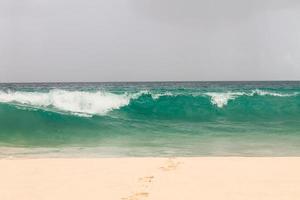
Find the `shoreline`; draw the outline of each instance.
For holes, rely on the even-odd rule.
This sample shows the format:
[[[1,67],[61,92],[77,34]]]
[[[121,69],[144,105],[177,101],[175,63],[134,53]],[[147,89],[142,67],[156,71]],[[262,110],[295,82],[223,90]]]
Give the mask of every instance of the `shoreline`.
[[[170,157],[122,157],[118,158],[16,158],[0,160],[0,200],[28,199],[32,200],[49,199],[99,199],[112,200],[116,199],[125,200],[163,200],[168,199],[175,200],[190,199],[188,200],[209,199],[240,199],[287,200],[300,199],[300,157]]]

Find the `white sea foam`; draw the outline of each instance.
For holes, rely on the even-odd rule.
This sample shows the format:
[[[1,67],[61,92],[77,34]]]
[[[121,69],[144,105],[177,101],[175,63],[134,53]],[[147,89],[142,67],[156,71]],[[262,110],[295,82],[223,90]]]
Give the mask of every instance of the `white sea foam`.
[[[0,91],[0,102],[9,103],[13,103],[31,106],[41,108],[53,108],[59,111],[68,112],[83,116],[94,115],[104,115],[110,111],[117,109],[121,107],[129,104],[131,96],[125,94],[123,95],[119,95],[107,92],[95,92],[75,91],[55,90],[50,91],[46,93],[40,92],[23,92],[19,91],[13,92],[6,92]]]
[[[131,97],[131,99],[136,99],[143,95],[150,95],[152,99],[156,100],[163,96],[176,96],[176,95],[170,92],[158,93],[153,92],[148,90],[141,90],[141,91],[130,95]]]
[[[212,92],[207,92],[209,93],[204,93],[212,98],[211,99],[212,104],[213,104],[221,108],[227,105],[229,100],[232,100],[238,97],[239,96],[243,95],[245,93],[239,92],[228,92],[224,93]]]
[[[227,105],[229,101],[229,100],[233,100],[240,96],[252,96],[256,95],[263,96],[269,96],[282,97],[286,97],[295,96],[299,94],[297,93],[279,93],[262,90],[257,89],[249,92],[224,92],[226,93],[218,92],[209,92],[204,94],[207,95],[210,97],[211,97],[211,103],[221,108]]]
[[[271,96],[282,97],[286,97],[295,96],[299,93],[294,92],[296,93],[279,93],[267,91],[256,89],[257,90],[253,90],[251,94],[251,96],[255,95],[256,94],[262,96]]]
[[[175,95],[170,92],[166,92],[164,93],[159,93],[151,94],[152,98],[155,100],[159,99],[160,97],[167,96],[177,96]]]

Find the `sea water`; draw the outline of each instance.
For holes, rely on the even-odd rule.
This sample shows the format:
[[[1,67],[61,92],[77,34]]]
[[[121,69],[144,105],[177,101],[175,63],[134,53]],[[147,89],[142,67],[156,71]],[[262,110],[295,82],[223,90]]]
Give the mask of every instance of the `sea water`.
[[[59,157],[104,157],[111,156],[115,157],[126,156],[300,156],[300,82],[157,82],[125,83],[6,83],[0,84],[0,157],[36,157],[40,156]]]

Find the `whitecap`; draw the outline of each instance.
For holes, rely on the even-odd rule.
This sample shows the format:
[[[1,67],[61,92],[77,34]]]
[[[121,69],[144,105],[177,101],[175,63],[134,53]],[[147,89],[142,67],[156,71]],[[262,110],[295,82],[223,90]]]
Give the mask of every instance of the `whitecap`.
[[[254,89],[250,95],[252,96],[256,94],[256,95],[265,96],[269,96],[282,97],[286,97],[295,96],[299,93],[294,92],[296,93],[280,93],[263,90],[257,89],[255,91]]]
[[[209,92],[204,94],[207,95],[211,98],[211,103],[215,105],[220,108],[221,108],[227,105],[229,101],[229,100],[233,100],[240,96],[249,96],[249,97],[257,95],[261,96],[265,96],[284,97],[289,97],[298,95],[298,93],[280,93],[272,92],[264,90],[263,90],[258,89],[247,92]]]
[[[6,92],[0,91],[0,102],[5,103],[13,103],[20,104],[24,106],[28,105],[29,106],[39,108],[53,108],[62,111],[66,112],[73,113],[80,116],[99,115],[104,115],[113,110],[128,105],[131,99],[130,95],[122,94],[116,94],[108,92],[99,91],[95,92],[77,91],[68,91],[55,89],[48,92],[30,92],[16,91],[14,92],[10,91]]]
[[[211,103],[215,105],[220,108],[221,108],[227,105],[229,100],[232,100],[238,97],[239,96],[243,95],[246,93],[238,92],[227,92],[223,93],[213,92],[204,93],[209,96],[210,96],[211,100]]]

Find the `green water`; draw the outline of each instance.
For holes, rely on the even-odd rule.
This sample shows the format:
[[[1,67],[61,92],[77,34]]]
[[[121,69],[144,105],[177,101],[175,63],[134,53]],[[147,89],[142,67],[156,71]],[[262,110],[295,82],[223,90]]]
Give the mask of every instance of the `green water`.
[[[300,82],[163,82],[161,83],[80,83],[0,84],[0,157],[14,156],[18,157],[31,156],[50,156],[57,157],[82,156],[86,157],[119,156],[284,156],[300,156]]]

